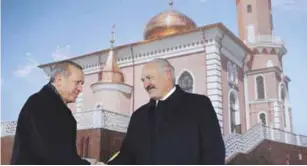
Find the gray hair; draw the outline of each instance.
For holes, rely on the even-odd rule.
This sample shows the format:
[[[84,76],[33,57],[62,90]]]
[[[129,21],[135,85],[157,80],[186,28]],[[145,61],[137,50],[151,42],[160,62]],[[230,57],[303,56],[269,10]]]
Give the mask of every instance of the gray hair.
[[[174,68],[168,60],[166,59],[160,58],[156,58],[158,59],[151,60],[150,63],[155,63],[159,66],[158,67],[162,73],[163,73],[167,71],[171,73],[172,79],[173,84],[175,85],[175,70]]]
[[[69,70],[69,66],[73,66],[81,70],[83,69],[80,65],[74,62],[67,60],[60,62],[56,64],[54,68],[52,70],[50,76],[50,81],[52,84],[55,80],[56,75],[61,74],[65,76],[66,77],[70,76],[71,74],[71,72]]]

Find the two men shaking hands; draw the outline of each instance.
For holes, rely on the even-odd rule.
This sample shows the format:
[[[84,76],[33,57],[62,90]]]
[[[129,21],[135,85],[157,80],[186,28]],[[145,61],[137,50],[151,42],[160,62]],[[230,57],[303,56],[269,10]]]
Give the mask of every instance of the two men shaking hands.
[[[225,164],[225,147],[217,117],[213,107],[209,98],[203,95],[188,93],[181,89],[181,87],[175,84],[175,73],[174,68],[166,59],[154,59],[144,65],[141,77],[144,87],[150,98],[149,102],[145,104],[132,113],[127,131],[118,154],[105,163],[120,165],[127,164],[132,165],[173,164],[171,165],[182,164],[190,165],[195,164]],[[30,96],[24,105],[19,115],[18,120],[12,156],[11,160],[11,164],[38,164],[42,165],[49,164],[68,164],[72,165],[105,164],[97,162],[90,163],[89,161],[83,159],[77,154],[76,145],[76,122],[67,104],[75,101],[82,89],[84,81],[84,74],[80,65],[70,61],[63,61],[57,65],[51,74],[50,82],[46,85],[38,92]]]

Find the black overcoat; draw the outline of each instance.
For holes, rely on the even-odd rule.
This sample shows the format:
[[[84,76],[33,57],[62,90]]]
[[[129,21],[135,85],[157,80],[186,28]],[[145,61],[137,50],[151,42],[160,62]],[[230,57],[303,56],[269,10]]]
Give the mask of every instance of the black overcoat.
[[[193,94],[185,92],[177,85],[175,92],[168,98],[164,101],[159,101],[157,105],[155,101],[151,101],[138,109],[133,113],[129,123],[128,130],[121,147],[119,155],[107,164],[155,164],[164,165],[169,164],[174,165],[183,164],[187,165],[200,164],[225,164],[225,146],[222,137],[221,131],[215,111],[209,98],[202,95]]]
[[[76,122],[70,110],[61,98],[55,89],[51,84],[47,84],[38,92],[30,96],[23,107],[19,115],[17,125],[12,154],[11,164],[35,165],[33,164],[44,165],[48,164],[57,165],[65,165],[63,164],[76,165],[81,164],[83,165],[90,164],[88,161],[84,160],[77,154],[76,143]]]

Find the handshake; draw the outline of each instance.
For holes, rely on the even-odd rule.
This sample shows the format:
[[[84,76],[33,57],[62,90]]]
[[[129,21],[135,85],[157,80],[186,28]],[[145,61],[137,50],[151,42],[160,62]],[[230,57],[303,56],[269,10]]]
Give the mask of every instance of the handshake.
[[[103,162],[97,161],[96,159],[82,158],[88,161],[88,163],[89,161],[91,165],[108,165]]]
[[[84,158],[82,158],[88,161],[88,163],[89,161],[91,165],[109,165],[103,162],[97,161],[96,159]],[[115,153],[108,161],[108,162],[111,161],[118,156],[120,152],[119,151]]]
[[[93,165],[108,165],[102,162],[96,161],[90,164]]]

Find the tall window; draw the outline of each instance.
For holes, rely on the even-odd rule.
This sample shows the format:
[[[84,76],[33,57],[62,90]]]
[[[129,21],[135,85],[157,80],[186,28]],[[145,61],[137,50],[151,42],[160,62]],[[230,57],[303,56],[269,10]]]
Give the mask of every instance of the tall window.
[[[234,94],[232,93],[231,92],[229,100],[230,104],[230,109],[231,125],[231,132],[234,132],[235,130],[236,124],[236,120],[235,116],[236,110],[235,106],[236,102],[236,98]]]
[[[280,94],[282,102],[283,112],[283,119],[284,127],[286,127],[286,112],[288,108],[286,106],[286,92],[285,88],[283,84],[281,84],[281,89],[280,87],[281,92],[280,93],[282,94]]]
[[[186,71],[184,72],[180,75],[179,80],[178,82],[180,87],[185,91],[191,93],[193,92],[193,81],[194,81],[190,73]]]
[[[250,13],[252,12],[252,6],[251,5],[247,5],[247,12]]]
[[[264,81],[262,76],[257,76],[256,80],[257,92],[257,99],[263,99],[265,98],[264,91]]]
[[[238,98],[234,91],[231,91],[229,95],[229,106],[230,122],[230,127],[231,133],[235,132],[237,133],[241,133],[241,129],[240,116]]]
[[[266,117],[265,113],[260,113],[259,115],[259,119],[262,123],[262,124],[266,125]]]
[[[286,95],[284,84],[283,86],[282,84],[280,90],[281,88],[281,98],[283,102],[285,101]]]

